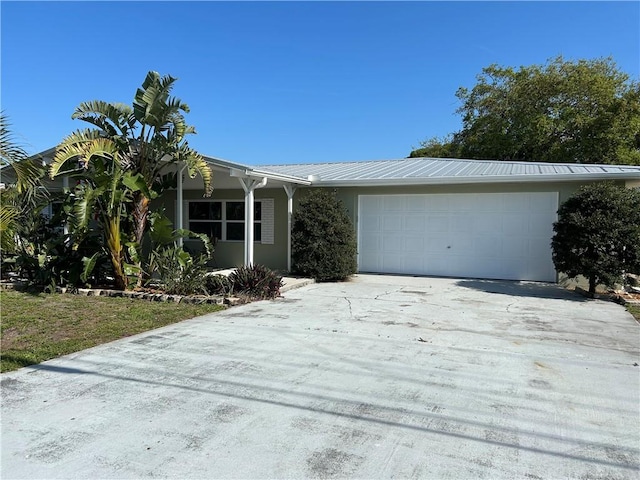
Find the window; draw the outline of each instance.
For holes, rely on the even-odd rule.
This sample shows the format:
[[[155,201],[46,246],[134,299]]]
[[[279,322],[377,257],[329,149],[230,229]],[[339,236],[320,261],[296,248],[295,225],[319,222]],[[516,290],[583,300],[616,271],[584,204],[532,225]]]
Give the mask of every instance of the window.
[[[244,201],[190,201],[188,207],[189,229],[197,233],[202,233],[212,238],[224,241],[244,241],[245,225],[245,206]],[[256,200],[254,204],[254,241],[262,242],[262,200]]]

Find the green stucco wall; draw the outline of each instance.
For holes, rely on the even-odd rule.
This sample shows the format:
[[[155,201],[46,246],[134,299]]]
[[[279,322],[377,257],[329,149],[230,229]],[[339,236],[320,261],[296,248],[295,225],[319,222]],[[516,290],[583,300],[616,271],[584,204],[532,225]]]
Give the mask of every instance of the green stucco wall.
[[[254,246],[254,263],[264,265],[271,269],[285,271],[287,266],[287,197],[283,188],[264,188],[254,190],[254,199],[269,198],[274,198],[274,243],[269,245],[256,242]],[[243,264],[244,256],[244,242],[218,241],[215,247],[214,258],[211,266],[219,268],[234,268]],[[166,193],[161,200],[154,202],[154,206],[160,207],[164,206],[167,216],[174,221],[176,217],[176,192]],[[237,189],[215,189],[210,200],[244,200],[244,191]],[[183,192],[183,200],[199,200],[204,199],[201,191],[188,190]],[[200,242],[187,240],[184,245],[191,249],[196,250],[200,248]],[[188,228],[188,219],[185,214],[183,227]]]

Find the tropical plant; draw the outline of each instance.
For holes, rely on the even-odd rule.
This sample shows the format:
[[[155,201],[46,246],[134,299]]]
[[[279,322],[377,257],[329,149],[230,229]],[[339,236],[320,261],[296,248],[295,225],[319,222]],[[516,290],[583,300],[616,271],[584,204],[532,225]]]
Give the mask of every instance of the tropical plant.
[[[207,264],[208,256],[200,254],[193,256],[181,247],[174,245],[168,245],[159,248],[154,251],[152,262],[153,269],[157,277],[149,280],[160,285],[158,285],[165,293],[179,295],[208,294],[205,280],[208,270]]]
[[[44,170],[36,160],[30,158],[25,150],[17,143],[11,130],[9,122],[4,112],[0,112],[0,169],[3,183],[0,198],[0,249],[4,259],[5,254],[13,252],[15,248],[16,231],[23,218],[31,212],[44,206],[48,197],[48,193],[41,181],[44,175]]]
[[[356,253],[357,249],[355,232],[347,211],[334,193],[324,190],[312,190],[301,201],[294,215],[292,230],[292,251],[293,271],[298,274],[311,277],[319,281],[330,281],[343,280],[357,271]]]
[[[208,295],[223,295],[225,296],[233,294],[233,284],[227,275],[216,274],[214,275],[208,275],[205,279],[205,285]]]
[[[598,284],[612,286],[621,280],[624,273],[638,273],[640,269],[640,190],[619,186],[609,182],[604,182],[583,187],[560,206],[558,213],[558,220],[554,225],[554,235],[552,241],[553,261],[557,270],[565,273],[571,278],[581,275],[589,280],[589,293],[594,294]]]
[[[132,200],[134,191],[145,187],[139,175],[125,170],[126,162],[118,145],[113,139],[100,137],[99,132],[88,130],[74,132],[64,140],[57,150],[50,167],[50,177],[61,174],[74,176],[78,181],[74,191],[75,198],[73,203],[74,219],[73,230],[80,234],[90,228],[92,221],[96,220],[102,229],[106,249],[110,257],[114,272],[115,288],[126,289],[129,283],[128,275],[137,274],[137,266],[126,263],[125,246],[127,237],[122,230],[122,223],[127,217],[127,206]],[[71,167],[63,171],[62,167]]]
[[[147,285],[155,284],[161,287],[166,293],[183,295],[200,294],[208,294],[206,281],[208,270],[208,261],[212,258],[213,247],[208,237],[185,229],[174,230],[171,222],[162,210],[149,214],[149,222],[150,226],[148,233],[150,250],[148,266],[153,275],[147,281]],[[204,247],[203,251],[192,254],[177,244],[178,239],[190,237],[200,240]]]
[[[233,292],[242,294],[254,299],[271,299],[277,297],[283,284],[282,277],[268,268],[262,265],[252,265],[248,266],[240,266],[229,275],[229,280],[233,288]]]
[[[195,133],[195,128],[186,124],[183,113],[189,112],[189,107],[177,98],[170,96],[176,78],[169,76],[161,76],[156,72],[150,71],[135,95],[132,107],[121,103],[110,103],[100,100],[80,103],[71,117],[91,124],[96,128],[77,131],[65,139],[59,147],[51,167],[51,177],[60,174],[60,165],[77,157],[81,158],[86,166],[93,157],[103,158],[102,162],[114,164],[105,173],[112,176],[112,186],[126,186],[131,194],[118,199],[123,202],[123,211],[116,215],[115,211],[110,211],[111,228],[114,234],[122,227],[119,223],[126,211],[132,219],[127,232],[131,247],[138,251],[133,254],[138,287],[142,284],[144,271],[141,251],[144,235],[148,225],[150,201],[155,198],[171,183],[166,181],[170,166],[177,163],[179,172],[184,165],[192,178],[199,174],[203,179],[206,194],[210,194],[212,186],[212,171],[202,156],[189,147],[186,136]],[[112,242],[111,253],[117,257],[122,255],[122,241],[108,233],[107,237]],[[107,206],[115,208],[117,202]]]

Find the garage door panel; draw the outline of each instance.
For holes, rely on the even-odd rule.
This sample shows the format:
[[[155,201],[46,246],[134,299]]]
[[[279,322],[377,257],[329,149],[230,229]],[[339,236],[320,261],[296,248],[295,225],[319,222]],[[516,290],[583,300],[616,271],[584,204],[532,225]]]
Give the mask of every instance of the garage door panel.
[[[368,215],[364,215],[360,217],[360,227],[363,232],[370,233],[378,233],[381,229],[381,220],[380,216]]]
[[[385,213],[393,213],[404,212],[406,208],[405,205],[405,198],[402,196],[385,196],[383,202],[384,207],[383,208]]]
[[[550,243],[552,234],[552,225],[556,218],[558,194],[553,192],[529,193],[396,195],[360,195],[358,218],[358,264],[361,271],[509,279],[555,281],[555,273],[551,259]]]
[[[403,240],[403,251],[407,254],[417,254],[419,257],[424,251],[424,238],[421,236],[414,237],[405,237]]]
[[[474,231],[481,234],[488,233],[502,232],[502,224],[503,220],[501,216],[495,213],[487,213],[489,214],[478,215],[473,219]]]
[[[424,214],[417,215],[415,214],[408,214],[403,217],[402,222],[402,232],[418,232],[424,234],[427,230],[427,219]]]
[[[431,215],[427,217],[428,228],[426,230],[426,234],[433,233],[440,233],[449,231],[449,223],[450,217],[443,215]]]
[[[400,232],[402,227],[402,216],[398,215],[388,216],[386,215],[382,217],[382,227],[384,232]]]

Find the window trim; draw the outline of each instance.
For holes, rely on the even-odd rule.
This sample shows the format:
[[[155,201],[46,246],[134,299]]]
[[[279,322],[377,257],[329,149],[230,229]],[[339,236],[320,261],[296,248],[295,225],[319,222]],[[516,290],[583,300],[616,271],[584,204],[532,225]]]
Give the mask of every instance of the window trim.
[[[226,207],[227,202],[242,203],[244,208],[245,199],[192,199],[186,201],[186,216],[189,230],[191,227],[191,223],[221,223],[221,237],[216,240],[217,242],[232,243],[244,243],[246,239],[238,240],[227,240],[227,223],[238,224],[245,224],[246,220],[227,220],[226,218],[227,214]],[[214,203],[216,202],[221,203],[221,220],[206,220],[196,219],[192,220],[190,217],[190,203]],[[261,216],[260,220],[253,220],[254,234],[255,236],[255,224],[261,224],[261,240],[256,240],[254,235],[254,243],[262,244],[262,205],[261,206]],[[263,199],[254,199],[254,212],[255,212],[255,203],[262,203]]]

